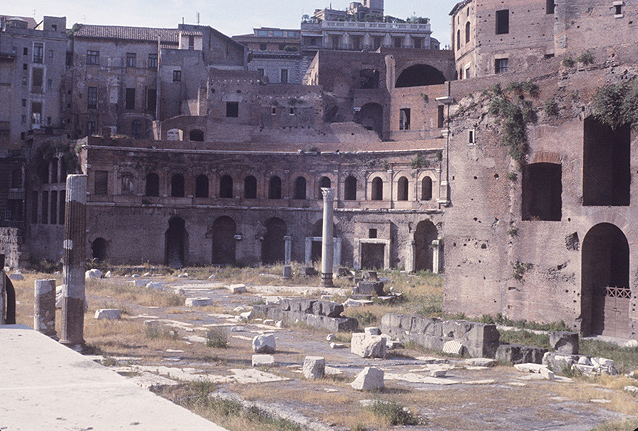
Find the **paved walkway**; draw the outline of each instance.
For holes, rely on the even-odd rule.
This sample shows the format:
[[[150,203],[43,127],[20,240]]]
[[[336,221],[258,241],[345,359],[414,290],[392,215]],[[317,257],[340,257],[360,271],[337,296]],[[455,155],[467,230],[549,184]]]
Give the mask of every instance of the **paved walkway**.
[[[89,431],[134,430],[138,431],[189,430],[225,431],[225,429],[139,387],[129,380],[24,325],[0,325],[0,430],[12,431],[23,430],[60,430]]]

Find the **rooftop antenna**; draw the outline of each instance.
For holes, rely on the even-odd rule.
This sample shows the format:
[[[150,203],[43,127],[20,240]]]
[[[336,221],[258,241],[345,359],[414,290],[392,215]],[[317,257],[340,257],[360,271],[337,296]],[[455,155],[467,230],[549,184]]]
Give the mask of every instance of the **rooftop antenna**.
[[[197,24],[199,27],[200,23],[200,13],[198,12],[196,12]]]
[[[184,22],[184,17],[182,17],[182,25],[184,25],[185,21]]]

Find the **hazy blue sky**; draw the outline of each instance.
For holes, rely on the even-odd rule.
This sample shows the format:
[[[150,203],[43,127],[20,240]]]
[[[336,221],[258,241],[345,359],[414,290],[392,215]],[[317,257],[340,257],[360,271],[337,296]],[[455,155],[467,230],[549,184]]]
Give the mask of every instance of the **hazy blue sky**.
[[[66,16],[68,27],[77,22],[89,24],[120,25],[175,28],[184,19],[186,23],[196,23],[196,13],[200,12],[200,23],[215,28],[228,36],[250,33],[254,27],[268,26],[290,28],[299,28],[300,19],[303,14],[311,14],[315,9],[331,6],[336,9],[345,9],[350,0],[159,0],[26,0],[2,0],[0,7],[0,14],[35,17],[39,21],[44,15],[55,16]],[[433,36],[440,40],[443,46],[450,43],[449,13],[458,0],[385,0],[385,14],[405,18],[413,14],[431,18]]]

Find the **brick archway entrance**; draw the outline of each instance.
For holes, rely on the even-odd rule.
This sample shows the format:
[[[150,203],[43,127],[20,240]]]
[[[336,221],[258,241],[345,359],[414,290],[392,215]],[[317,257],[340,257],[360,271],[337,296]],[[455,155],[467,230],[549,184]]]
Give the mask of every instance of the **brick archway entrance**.
[[[601,223],[592,228],[584,238],[582,252],[582,288],[581,303],[582,333],[589,334],[622,337],[630,337],[630,323],[629,316],[631,292],[629,285],[629,244],[623,232],[613,224]]]

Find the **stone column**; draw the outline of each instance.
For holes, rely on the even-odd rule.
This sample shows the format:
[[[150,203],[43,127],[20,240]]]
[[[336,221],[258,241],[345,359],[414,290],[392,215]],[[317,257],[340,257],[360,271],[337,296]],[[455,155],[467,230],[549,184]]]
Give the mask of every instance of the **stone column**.
[[[56,279],[41,279],[35,280],[34,291],[34,329],[52,338],[57,339],[55,327],[55,313],[56,291]]]
[[[288,235],[289,236],[284,236],[284,243],[285,247],[284,254],[285,254],[284,259],[284,264],[286,265],[290,265],[291,261],[291,256],[292,236]]]
[[[441,267],[440,262],[440,255],[441,247],[440,249],[441,241],[439,240],[435,240],[432,242],[433,258],[433,271],[431,271],[435,274],[439,274],[440,272]]]
[[[333,245],[333,202],[335,194],[335,190],[331,188],[321,188],[323,196],[324,209],[323,212],[322,259],[322,275],[321,273],[322,280],[321,285],[325,287],[333,287],[333,256],[334,252]]]
[[[313,237],[306,237],[305,242],[305,266],[308,267],[312,266],[312,259],[311,255],[312,253],[312,249]]]
[[[415,272],[416,265],[415,261],[416,257],[416,242],[415,240],[411,240],[409,245],[408,252],[406,259],[406,263],[405,268],[407,272],[412,273],[410,272]]]
[[[63,254],[63,287],[61,325],[61,343],[74,348],[82,347],[84,345],[83,332],[85,299],[85,270],[86,248],[86,207],[87,175],[68,175],[66,186],[66,207],[65,214]]]

